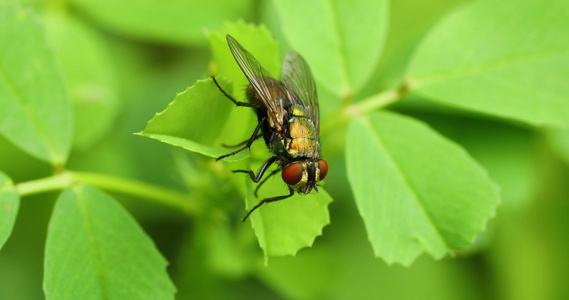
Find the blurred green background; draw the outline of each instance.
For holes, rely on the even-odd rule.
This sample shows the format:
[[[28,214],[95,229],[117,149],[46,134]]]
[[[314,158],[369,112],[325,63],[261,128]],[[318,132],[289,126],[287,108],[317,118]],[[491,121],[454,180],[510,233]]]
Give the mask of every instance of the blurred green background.
[[[494,219],[472,247],[438,261],[424,254],[409,268],[388,264],[374,255],[352,197],[345,173],[343,152],[327,153],[327,160],[334,169],[328,175],[326,188],[335,200],[330,206],[331,223],[311,248],[302,249],[295,257],[269,258],[266,267],[250,225],[239,223],[244,204],[228,180],[231,167],[213,163],[212,159],[132,134],[141,131],[156,112],[162,111],[178,92],[209,75],[211,56],[203,32],[219,29],[225,21],[242,21],[265,24],[279,42],[282,54],[289,49],[273,2],[260,0],[170,1],[55,0],[51,1],[22,1],[23,5],[36,13],[61,65],[75,113],[75,136],[67,168],[128,177],[178,189],[196,188],[206,197],[213,215],[222,210],[218,218],[191,219],[176,210],[123,195],[116,195],[151,237],[170,264],[168,271],[178,290],[178,299],[564,299],[569,293],[569,245],[568,224],[569,202],[569,159],[566,133],[437,107],[416,104],[417,99],[408,99],[392,108],[429,123],[433,128],[460,144],[489,171],[492,178],[501,186],[502,202]],[[50,193],[23,198],[14,232],[0,253],[0,299],[42,299],[43,255],[47,226],[57,193]],[[400,81],[408,59],[423,36],[436,22],[472,1],[428,1],[396,0],[391,3],[387,45],[373,77],[362,93],[370,94],[395,85]],[[51,166],[27,154],[0,136],[0,168],[17,183],[51,175]]]

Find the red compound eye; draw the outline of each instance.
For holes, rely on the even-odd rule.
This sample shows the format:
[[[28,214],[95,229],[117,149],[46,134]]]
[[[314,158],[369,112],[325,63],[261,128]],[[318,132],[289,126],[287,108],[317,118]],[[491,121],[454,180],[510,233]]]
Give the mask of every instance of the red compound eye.
[[[319,160],[318,165],[319,163],[320,172],[320,176],[319,180],[323,180],[326,176],[328,171],[328,166],[327,162],[323,160]]]
[[[291,185],[295,185],[301,181],[303,174],[303,168],[301,164],[299,163],[292,163],[284,168],[282,174],[282,178],[287,184]]]

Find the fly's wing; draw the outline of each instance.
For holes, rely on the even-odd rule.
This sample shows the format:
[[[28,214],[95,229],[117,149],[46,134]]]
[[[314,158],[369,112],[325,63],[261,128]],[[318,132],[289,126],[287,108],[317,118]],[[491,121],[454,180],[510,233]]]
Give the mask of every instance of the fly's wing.
[[[244,49],[238,41],[230,35],[226,35],[226,39],[230,49],[236,61],[241,69],[256,92],[269,113],[269,117],[273,117],[272,124],[275,122],[280,125],[284,117],[284,108],[282,107],[282,103],[274,100],[269,87],[268,87],[265,79],[271,79],[275,82],[266,70],[264,70],[258,61],[248,51]]]
[[[319,110],[317,93],[315,83],[309,67],[308,65],[301,55],[295,51],[290,51],[286,54],[282,69],[282,80],[287,89],[288,89],[294,93],[290,96],[292,104],[302,105],[307,110],[309,117],[313,122],[316,128],[316,136],[319,141]]]

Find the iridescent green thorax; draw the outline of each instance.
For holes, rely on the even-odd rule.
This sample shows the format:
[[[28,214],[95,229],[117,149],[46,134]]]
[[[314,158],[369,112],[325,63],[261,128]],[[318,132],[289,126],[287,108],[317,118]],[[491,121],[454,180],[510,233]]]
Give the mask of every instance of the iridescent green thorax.
[[[284,154],[293,159],[300,158],[319,158],[320,149],[320,145],[317,139],[317,134],[315,126],[304,107],[297,105],[293,105],[289,107],[287,117],[288,130],[285,131],[285,136],[281,139],[273,141],[271,148],[275,153]]]

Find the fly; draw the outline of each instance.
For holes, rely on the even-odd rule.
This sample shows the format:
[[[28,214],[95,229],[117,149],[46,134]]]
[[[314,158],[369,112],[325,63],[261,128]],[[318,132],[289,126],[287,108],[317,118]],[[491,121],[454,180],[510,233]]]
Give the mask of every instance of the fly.
[[[313,189],[319,192],[317,182],[325,178],[328,171],[328,165],[321,157],[319,131],[319,110],[316,86],[309,67],[305,60],[295,51],[290,51],[286,54],[283,64],[281,76],[282,82],[274,79],[240,43],[231,36],[227,34],[226,39],[233,56],[250,83],[246,90],[247,102],[238,101],[224,91],[212,76],[214,82],[222,93],[236,105],[254,108],[257,115],[258,123],[250,138],[239,145],[245,145],[237,150],[217,158],[217,161],[236,154],[244,150],[249,149],[254,141],[262,136],[266,145],[274,155],[263,163],[256,176],[252,170],[239,170],[233,171],[247,173],[256,184],[260,182],[255,191],[255,197],[260,186],[269,178],[282,170],[282,179],[288,185],[289,194],[263,199],[248,212],[241,221],[245,221],[251,213],[265,203],[282,200],[293,196],[295,191],[300,194],[307,194]],[[262,179],[267,170],[274,163],[278,164],[278,168]]]

